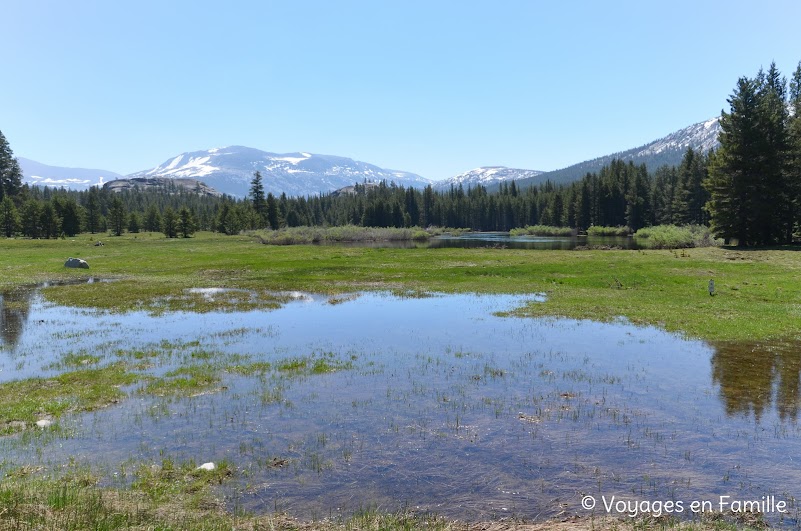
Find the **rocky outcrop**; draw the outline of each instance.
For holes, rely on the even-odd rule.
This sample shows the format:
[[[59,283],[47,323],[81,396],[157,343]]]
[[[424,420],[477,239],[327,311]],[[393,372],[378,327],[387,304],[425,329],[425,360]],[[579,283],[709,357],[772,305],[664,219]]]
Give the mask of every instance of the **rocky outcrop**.
[[[118,179],[103,184],[103,188],[115,192],[120,192],[129,190],[152,191],[156,191],[168,193],[185,192],[191,192],[206,196],[213,196],[218,197],[222,195],[220,192],[200,181],[196,179],[188,178],[144,177]]]

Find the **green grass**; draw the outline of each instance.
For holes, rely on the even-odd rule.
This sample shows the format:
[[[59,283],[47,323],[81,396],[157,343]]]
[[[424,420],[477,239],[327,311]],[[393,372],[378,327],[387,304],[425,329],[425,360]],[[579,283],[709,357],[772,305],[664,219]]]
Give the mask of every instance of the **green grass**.
[[[365,227],[350,225],[332,227],[292,227],[275,230],[267,230],[253,231],[249,233],[265,244],[274,245],[291,245],[317,243],[375,241],[427,241],[432,234],[419,227],[405,228],[385,228]]]
[[[588,236],[608,236],[623,237],[628,236],[632,232],[630,228],[626,226],[592,226],[587,229]]]
[[[569,237],[575,235],[575,230],[568,227],[560,227],[541,225],[530,225],[523,228],[516,228],[509,231],[510,236],[520,236],[531,235],[542,236],[565,237]]]
[[[184,297],[190,287],[227,287],[253,291],[260,300],[278,303],[274,292],[300,290],[335,295],[361,290],[386,290],[400,292],[546,293],[548,301],[529,305],[517,313],[529,316],[563,316],[607,321],[623,315],[635,323],[650,324],[708,340],[795,339],[801,337],[801,254],[796,249],[758,250],[702,248],[679,251],[544,251],[480,249],[386,249],[307,246],[266,246],[251,238],[200,233],[194,238],[169,240],[156,234],[105,238],[106,246],[95,248],[87,235],[70,240],[0,240],[0,289],[47,280],[76,280],[94,276],[120,279],[116,282],[57,286],[45,290],[46,298],[60,304],[124,311],[158,306],[159,300]],[[91,270],[66,270],[61,266],[69,255],[87,259]],[[202,309],[231,308],[228,302],[205,301]],[[715,279],[718,295],[710,298],[707,289],[709,279]]]
[[[49,378],[35,378],[13,381],[0,384],[0,434],[6,434],[25,429],[21,423],[31,427],[37,420],[49,417],[57,418],[68,412],[83,412],[98,409],[119,401],[126,395],[118,387],[131,384],[138,380],[138,376],[127,371],[124,364],[118,363],[103,368],[81,370],[68,372]]]
[[[670,249],[700,247],[719,246],[723,245],[723,240],[715,239],[712,235],[709,228],[701,225],[687,225],[683,226],[669,225],[661,225],[639,229],[634,235],[638,245],[651,249]]]

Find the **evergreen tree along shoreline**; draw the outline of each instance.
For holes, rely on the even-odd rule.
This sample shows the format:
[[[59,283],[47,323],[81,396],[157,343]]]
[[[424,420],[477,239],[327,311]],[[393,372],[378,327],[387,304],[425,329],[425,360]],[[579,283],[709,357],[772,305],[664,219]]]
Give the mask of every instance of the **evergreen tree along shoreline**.
[[[728,240],[734,240],[743,245],[767,245],[791,243],[798,227],[801,201],[801,64],[800,62],[787,89],[787,82],[778,71],[775,64],[771,64],[767,72],[760,70],[755,78],[741,77],[729,99],[730,112],[722,112],[721,121],[720,148],[710,159],[709,176],[705,183],[711,197],[707,205],[713,231]]]
[[[481,185],[465,188],[461,184],[441,193],[429,186],[421,190],[389,184],[356,184],[350,193],[332,193],[309,197],[265,196],[261,173],[255,171],[247,199],[205,196],[172,185],[161,191],[132,190],[117,192],[95,187],[83,192],[22,185],[22,173],[7,141],[0,131],[0,235],[47,238],[87,233],[162,232],[168,237],[190,237],[197,229],[237,235],[242,230],[301,226],[438,227],[464,228],[479,231],[505,231],[534,224],[567,227],[583,232],[594,226],[627,226],[632,232],[644,227],[666,224],[710,225],[715,235],[741,245],[785,244],[794,241],[801,222],[801,62],[787,85],[773,63],[767,72],[760,71],[755,78],[741,77],[728,101],[731,110],[722,112],[720,146],[717,152],[703,153],[688,149],[678,167],[662,166],[650,174],[646,167],[618,159],[572,183],[559,185],[548,182],[522,189],[513,181],[501,184],[497,192],[490,193]]]

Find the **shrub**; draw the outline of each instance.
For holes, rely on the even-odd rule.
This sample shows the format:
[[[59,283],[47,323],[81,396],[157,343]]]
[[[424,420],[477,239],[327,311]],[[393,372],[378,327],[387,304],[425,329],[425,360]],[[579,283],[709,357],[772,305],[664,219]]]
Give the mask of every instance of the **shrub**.
[[[723,241],[715,238],[711,233],[709,227],[701,225],[687,225],[683,226],[669,225],[660,225],[640,229],[634,235],[638,245],[652,249],[668,249],[717,246],[722,245]]]
[[[587,232],[589,236],[614,236],[621,237],[628,236],[632,232],[630,228],[626,226],[609,227],[605,226],[590,226]]]
[[[576,234],[576,230],[568,227],[561,227],[542,225],[529,225],[524,228],[517,228],[510,230],[510,236],[523,236],[527,235],[544,236],[556,236],[561,237],[572,236]]]

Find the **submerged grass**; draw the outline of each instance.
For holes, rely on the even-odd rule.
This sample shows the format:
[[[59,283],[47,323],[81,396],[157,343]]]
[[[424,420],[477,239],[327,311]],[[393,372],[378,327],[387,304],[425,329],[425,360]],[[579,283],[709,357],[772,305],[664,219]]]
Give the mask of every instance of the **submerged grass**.
[[[183,366],[166,373],[163,378],[158,378],[145,385],[141,392],[158,396],[194,396],[208,391],[221,381],[216,368],[208,364]]]
[[[337,517],[314,521],[302,521],[283,514],[253,515],[240,510],[229,511],[214,489],[237,475],[229,463],[218,463],[214,471],[197,470],[194,462],[175,463],[166,458],[161,464],[139,467],[129,488],[99,487],[91,474],[75,474],[59,477],[10,472],[0,486],[0,530],[30,529],[53,530],[71,529],[118,530],[126,529],[255,530],[351,531],[356,530],[406,531],[420,529],[435,531],[539,531],[548,530],[571,531],[594,530],[600,531],[645,529],[708,530],[760,529],[765,525],[756,515],[747,520],[721,515],[695,522],[681,521],[668,517],[615,518],[603,516],[574,517],[556,521],[533,523],[510,518],[493,522],[468,523],[450,520],[433,514],[405,511],[389,513],[374,509],[366,509],[348,517]]]
[[[547,301],[529,306],[519,315],[554,316],[610,320],[622,315],[636,323],[651,324],[710,340],[798,338],[801,334],[801,255],[796,248],[747,250],[722,248],[700,248],[681,251],[546,251],[470,249],[384,249],[325,246],[264,246],[252,237],[199,233],[195,238],[170,240],[154,235],[125,236],[107,240],[104,247],[94,247],[86,234],[71,240],[0,240],[0,253],[4,258],[0,271],[0,290],[47,279],[118,278],[118,282],[57,286],[45,290],[46,298],[58,304],[122,311],[145,308],[185,308],[188,289],[200,287],[236,288],[257,293],[261,304],[280,304],[280,294],[269,301],[270,293],[298,290],[336,295],[361,290],[391,290],[418,292],[547,293]],[[87,259],[92,270],[66,270],[62,264],[69,255]],[[227,302],[206,298],[193,302],[204,311],[228,307]],[[710,278],[716,281],[717,295],[710,298],[706,287]]]

